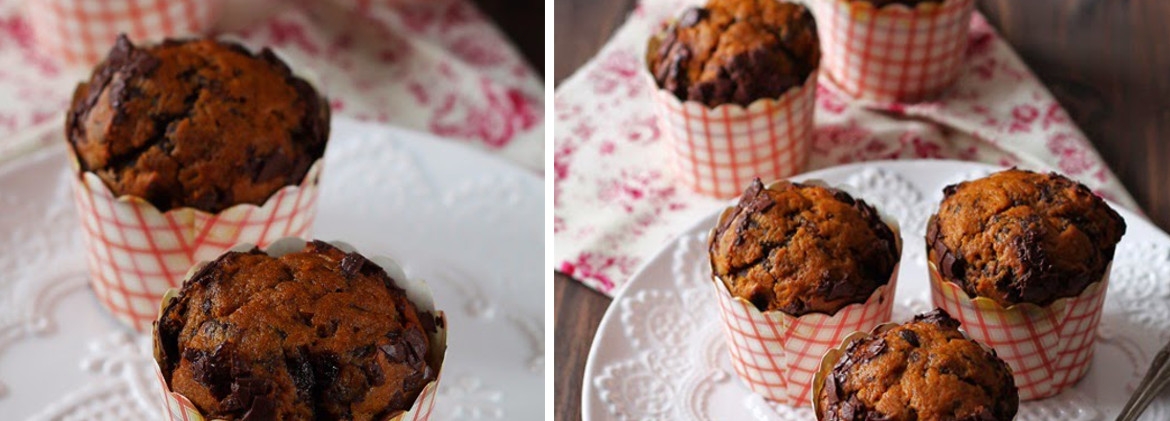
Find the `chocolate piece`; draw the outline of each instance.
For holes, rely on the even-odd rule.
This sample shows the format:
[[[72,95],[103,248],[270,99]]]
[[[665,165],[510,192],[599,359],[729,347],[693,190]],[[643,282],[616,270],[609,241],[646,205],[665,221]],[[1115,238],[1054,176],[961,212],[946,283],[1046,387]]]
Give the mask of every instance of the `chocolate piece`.
[[[673,93],[681,100],[697,101],[711,107],[731,103],[746,106],[760,98],[777,98],[792,88],[802,85],[819,64],[820,52],[815,23],[811,13],[800,4],[770,0],[711,0],[702,8],[687,8],[677,21],[658,37],[661,41],[657,50],[650,52],[648,63],[659,87]]]
[[[158,340],[169,362],[164,364],[163,375],[173,391],[190,399],[208,419],[381,419],[381,414],[408,409],[425,385],[436,377],[436,369],[425,360],[432,344],[426,332],[434,330],[434,315],[423,315],[386,274],[358,253],[348,253],[323,242],[310,242],[300,251],[274,258],[258,250],[227,253],[202,269],[184,285],[178,297],[163,312]]]
[[[901,338],[913,347],[919,347],[920,343],[917,334],[912,330],[904,330],[900,331]]]
[[[879,286],[887,284],[900,257],[894,233],[873,208],[863,201],[854,199],[843,191],[816,186],[785,182],[766,188],[756,179],[748,187],[733,210],[720,220],[709,241],[709,254],[714,274],[727,283],[732,294],[750,301],[762,311],[782,311],[795,317],[813,312],[832,314],[846,305],[865,302]]]
[[[958,323],[940,309],[915,317],[913,321],[884,331],[858,338],[846,346],[846,351],[827,375],[816,399],[821,409],[820,418],[831,421],[859,421],[878,420],[901,421],[932,420],[976,420],[1009,421],[1015,416],[1018,406],[1018,393],[1009,368],[1003,361],[977,343],[965,338],[958,330]]]
[[[186,206],[214,213],[240,203],[262,204],[274,193],[287,185],[300,185],[312,163],[322,158],[329,131],[330,110],[325,100],[308,83],[295,77],[269,50],[254,55],[239,45],[211,40],[170,40],[148,47],[137,48],[124,36],[119,37],[106,59],[96,67],[89,81],[76,87],[66,123],[65,133],[83,171],[95,172],[116,196],[128,195],[143,198],[162,211]]]
[[[1087,286],[1102,279],[1126,228],[1124,220],[1100,198],[1092,194],[1085,186],[1054,173],[1047,174],[1011,169],[984,178],[947,187],[938,213],[929,219],[926,238],[928,257],[937,267],[942,277],[960,286],[971,296],[987,297],[1004,306],[1020,303],[1030,303],[1045,306],[1060,298],[1078,296]]]

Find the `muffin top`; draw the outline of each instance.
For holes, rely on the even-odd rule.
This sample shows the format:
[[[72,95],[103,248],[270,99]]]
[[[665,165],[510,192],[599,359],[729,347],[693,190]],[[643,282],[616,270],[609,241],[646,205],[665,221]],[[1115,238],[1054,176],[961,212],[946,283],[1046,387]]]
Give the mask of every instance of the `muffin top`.
[[[820,52],[815,22],[811,13],[802,5],[774,0],[711,0],[703,7],[690,7],[661,34],[657,47],[648,52],[649,67],[659,87],[673,93],[682,101],[697,101],[713,107],[729,102],[745,106],[760,98],[777,98],[791,88],[801,85],[819,64]]]
[[[116,196],[129,195],[143,198],[162,211],[186,206],[214,213],[237,204],[249,203],[259,205],[284,186],[300,184],[313,162],[322,157],[329,132],[330,112],[327,102],[307,82],[294,76],[286,65],[267,48],[255,55],[237,44],[212,40],[170,40],[144,48],[135,47],[125,36],[120,36],[107,58],[96,67],[89,81],[76,87],[66,122],[66,134],[83,171],[96,173]]]
[[[795,317],[814,312],[832,314],[849,304],[865,302],[879,286],[887,284],[900,257],[896,236],[873,207],[841,190],[811,185],[783,182],[765,188],[757,178],[746,190],[733,211],[723,216],[712,234],[709,250],[713,273],[725,282],[733,295],[746,299],[762,311],[782,311]]]
[[[941,3],[946,0],[849,0],[855,3],[869,3],[878,8],[894,4],[901,4],[913,8],[919,4],[928,3]]]
[[[946,187],[939,211],[928,223],[926,242],[930,258],[944,278],[953,281],[971,295],[990,298],[1004,306],[1020,303],[1031,303],[1044,306],[1059,298],[1079,295],[1088,285],[1101,280],[1113,257],[1115,249],[1126,228],[1124,220],[1100,198],[1083,185],[1055,173],[1043,174],[1011,168],[980,179]]]
[[[313,241],[300,251],[275,258],[257,249],[246,252],[229,252],[202,268],[185,282],[179,295],[162,311],[157,337],[162,373],[173,391],[190,399],[208,419],[333,419],[380,420],[409,407],[427,383],[435,379],[437,367],[431,367],[425,359],[431,347],[428,332],[436,332],[436,320],[431,313],[419,311],[383,269],[356,252],[348,253],[326,243]]]
[[[848,344],[845,353],[829,373],[816,399],[820,403],[821,419],[825,421],[865,421],[874,420],[897,421],[935,420],[972,421],[1010,421],[1018,410],[1018,393],[1010,369],[994,352],[963,336],[958,330],[959,323],[940,308],[929,313],[917,316],[910,322],[880,333],[859,338]]]

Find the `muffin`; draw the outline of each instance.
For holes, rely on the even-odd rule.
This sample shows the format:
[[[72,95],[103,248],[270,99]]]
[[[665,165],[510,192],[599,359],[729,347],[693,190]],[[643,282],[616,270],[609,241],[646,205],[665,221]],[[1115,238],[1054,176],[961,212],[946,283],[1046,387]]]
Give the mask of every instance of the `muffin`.
[[[712,281],[733,369],[749,389],[771,401],[796,407],[809,406],[813,379],[823,355],[852,332],[867,331],[889,320],[892,310],[901,245],[896,224],[885,222],[874,208],[842,191],[817,184],[781,181],[765,186],[757,179],[750,184],[736,205],[725,209],[708,236],[708,251],[713,277]]]
[[[140,331],[148,331],[157,314],[159,301],[167,290],[177,287],[193,263],[214,258],[232,245],[244,242],[265,246],[280,237],[311,237],[324,152],[329,133],[330,111],[325,101],[308,82],[297,77],[268,48],[254,54],[236,44],[211,40],[168,40],[156,45],[136,47],[123,35],[87,81],[78,85],[66,117],[66,138],[72,154],[74,196],[87,253],[92,288],[99,302],[118,320]]]
[[[756,178],[743,194],[733,211],[714,229],[709,251],[714,275],[725,282],[733,295],[749,301],[761,311],[781,311],[794,317],[814,312],[832,314],[846,305],[865,302],[877,288],[889,282],[900,257],[896,236],[873,207],[843,191],[827,187],[781,181],[767,188]]]
[[[1055,173],[1043,174],[1012,168],[980,179],[946,187],[938,213],[929,219],[926,238],[929,258],[944,278],[960,286],[971,296],[986,297],[1005,307],[1021,303],[1047,306],[1057,299],[1077,296],[1090,284],[1101,280],[1113,258],[1116,247],[1126,229],[1125,223],[1118,213],[1085,186]]]
[[[819,381],[822,386],[817,389],[817,418],[823,421],[854,421],[875,420],[900,421],[932,420],[987,421],[1011,421],[1017,412],[1019,400],[1010,369],[994,352],[967,338],[958,329],[960,324],[943,310],[937,310],[914,317],[913,321],[896,326],[888,326],[868,335],[863,335],[849,342],[828,373]]]
[[[410,409],[426,385],[435,381],[442,360],[433,358],[445,345],[434,340],[443,320],[412,303],[401,281],[357,252],[347,252],[325,242],[313,241],[294,251],[276,257],[256,249],[228,252],[194,272],[174,299],[165,302],[156,327],[156,355],[162,378],[169,390],[189,399],[207,419],[330,419],[383,420]]]
[[[322,158],[329,132],[330,112],[327,102],[308,82],[293,75],[289,68],[267,48],[255,54],[237,44],[209,39],[168,40],[154,46],[136,47],[124,36],[120,36],[106,59],[97,66],[88,82],[81,83],[74,92],[66,123],[66,135],[82,172],[95,172],[115,195],[143,198],[162,212],[186,206],[214,214],[236,204],[260,205],[282,187],[301,184],[312,164]]]
[[[816,26],[811,13],[803,5],[773,0],[711,0],[704,7],[690,7],[658,37],[660,42],[648,52],[648,65],[659,87],[673,93],[681,101],[695,101],[711,107],[729,103],[745,106],[761,98],[776,98],[785,92],[804,83],[819,64],[820,54]]]
[[[1057,174],[1043,174],[1013,169],[945,188],[939,211],[928,220],[926,239],[932,301],[964,324],[971,338],[993,348],[1011,368],[1022,401],[1051,397],[1076,384],[1089,370],[1109,280],[1109,270],[1116,246],[1125,230],[1124,220],[1086,187]]]

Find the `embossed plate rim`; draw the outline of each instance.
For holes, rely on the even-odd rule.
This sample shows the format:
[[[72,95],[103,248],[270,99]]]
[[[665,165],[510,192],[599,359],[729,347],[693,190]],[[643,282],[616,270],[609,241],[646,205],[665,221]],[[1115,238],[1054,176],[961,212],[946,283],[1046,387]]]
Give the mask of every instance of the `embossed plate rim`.
[[[630,280],[615,293],[613,301],[602,318],[590,349],[585,366],[582,391],[582,419],[588,421],[619,419],[612,415],[600,397],[600,389],[593,381],[601,376],[604,363],[622,360],[635,354],[635,350],[622,335],[623,323],[618,303],[639,291],[672,287],[670,262],[673,253],[688,236],[706,232],[724,206],[719,206],[687,228],[642,263]],[[932,181],[919,181],[911,184],[939,184],[940,191],[942,185],[958,181],[959,177],[999,170],[1003,167],[988,164],[949,160],[881,160],[830,167],[794,176],[792,180],[821,179],[835,185],[843,184],[853,176],[872,170],[892,172],[904,178],[912,179],[911,173],[932,177]],[[1170,244],[1170,235],[1163,232],[1139,214],[1109,202],[1126,220],[1129,228],[1123,242],[1152,242]],[[925,273],[915,274],[917,266],[907,264],[911,256],[905,252],[903,260],[902,280],[922,278],[922,282],[900,282],[900,288],[911,288],[913,291],[900,291],[899,298],[910,294],[918,296],[926,292]],[[922,196],[921,201],[933,201],[942,197],[940,193],[919,189]],[[1110,419],[1117,414],[1103,413],[1100,419]],[[1076,389],[1090,389],[1091,385],[1081,383]],[[743,391],[743,398],[750,398],[744,386],[738,385]],[[732,374],[732,382],[741,382]],[[654,278],[659,274],[667,274],[659,279]],[[1115,403],[1118,409],[1124,401]],[[911,235],[911,229],[907,229],[907,235]],[[733,204],[735,199],[726,202]]]

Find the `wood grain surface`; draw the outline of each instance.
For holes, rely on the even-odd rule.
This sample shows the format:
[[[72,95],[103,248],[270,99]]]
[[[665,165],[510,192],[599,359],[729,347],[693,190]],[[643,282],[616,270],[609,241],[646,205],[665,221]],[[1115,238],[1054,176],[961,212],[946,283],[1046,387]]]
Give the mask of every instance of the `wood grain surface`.
[[[496,22],[498,26],[513,42],[521,53],[526,58],[538,75],[544,76],[545,72],[545,0],[474,0],[482,12]]]
[[[978,0],[978,6],[1069,112],[1152,221],[1164,230],[1170,230],[1170,37],[1170,0]],[[581,386],[585,360],[594,334],[610,299],[558,273],[555,280],[555,416],[557,420],[580,420]],[[623,22],[635,0],[555,0],[555,52],[554,81],[561,82],[596,52],[612,32]]]

